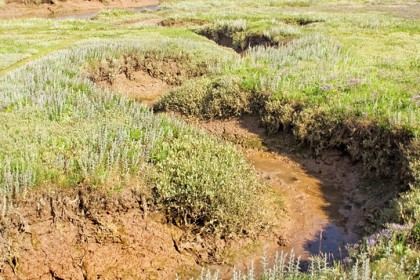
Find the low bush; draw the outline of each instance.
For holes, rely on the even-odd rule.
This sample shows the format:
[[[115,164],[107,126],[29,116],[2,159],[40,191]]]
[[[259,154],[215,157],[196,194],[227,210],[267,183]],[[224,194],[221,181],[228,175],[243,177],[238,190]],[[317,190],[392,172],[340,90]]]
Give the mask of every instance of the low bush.
[[[236,76],[224,76],[215,78],[205,78],[197,80],[192,80],[187,82],[181,86],[172,90],[163,97],[156,106],[157,109],[173,110],[189,116],[193,116],[207,119],[237,116],[250,111],[251,99],[251,93],[240,88],[241,79]]]
[[[155,181],[156,185],[154,191],[158,204],[163,205],[168,217],[178,225],[191,226],[198,232],[204,234],[215,233],[225,238],[246,234],[254,235],[262,230],[265,222],[259,194],[264,189],[254,174],[254,170],[246,163],[242,155],[230,144],[222,143],[203,134],[190,134],[186,134],[159,144],[152,152],[151,159],[157,169]]]

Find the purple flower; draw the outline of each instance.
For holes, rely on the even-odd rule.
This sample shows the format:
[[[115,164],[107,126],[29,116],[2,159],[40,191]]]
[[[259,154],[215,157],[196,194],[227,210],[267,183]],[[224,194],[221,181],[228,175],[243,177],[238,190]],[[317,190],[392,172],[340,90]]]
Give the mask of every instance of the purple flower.
[[[383,237],[388,239],[391,238],[392,234],[392,231],[389,229],[384,229],[380,231],[378,235],[380,236],[378,237]]]
[[[392,223],[388,224],[387,223],[387,228],[394,231],[403,231],[407,229],[409,227],[406,225]]]
[[[411,102],[415,103],[416,105],[420,106],[420,95],[415,95],[417,96],[413,96],[411,100]]]
[[[333,86],[329,84],[323,84],[325,85],[321,86],[321,88],[323,91],[327,91],[333,89]]]
[[[371,238],[370,236],[367,242],[367,244],[369,247],[375,245],[376,244],[376,240],[375,237],[371,236]]]
[[[351,76],[353,77],[350,77],[347,81],[347,85],[351,87],[354,87],[358,85],[362,84],[362,82],[360,78],[358,78]]]
[[[343,263],[347,264],[351,264],[352,263],[352,259],[350,257],[346,257],[343,259]]]

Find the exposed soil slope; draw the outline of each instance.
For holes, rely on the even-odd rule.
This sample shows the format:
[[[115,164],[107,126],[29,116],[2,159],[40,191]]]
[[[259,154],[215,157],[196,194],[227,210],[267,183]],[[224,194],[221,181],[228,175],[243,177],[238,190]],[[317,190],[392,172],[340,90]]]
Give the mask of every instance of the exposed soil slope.
[[[133,190],[113,197],[81,188],[79,191],[59,191],[54,195],[38,194],[18,203],[16,210],[0,221],[0,234],[1,253],[7,257],[9,263],[0,268],[1,275],[6,279],[174,279],[176,272],[184,272],[187,276],[198,268],[192,256],[178,253],[174,241],[183,233],[177,228],[169,226],[161,216],[145,209],[140,196]]]
[[[107,88],[114,92],[116,92],[140,102],[142,102],[149,106],[153,106],[154,101],[161,95],[172,88],[172,86],[167,84],[166,82],[160,79],[152,77],[146,73],[142,71],[137,71],[132,73],[129,80],[125,74],[119,74],[115,76],[115,81],[111,84],[106,81],[98,81],[97,85],[103,88]]]
[[[200,269],[196,262],[205,261],[205,250],[199,242],[181,243],[183,231],[169,224],[162,216],[153,211],[139,192],[132,190],[112,195],[81,187],[77,190],[61,190],[51,194],[47,191],[33,194],[17,202],[15,210],[0,220],[1,244],[2,255],[6,256],[7,262],[0,269],[1,275],[8,279],[31,279],[35,278],[72,279],[173,279],[177,273],[183,276],[197,275]],[[252,247],[247,241],[235,243],[231,252],[226,252],[226,263],[209,267],[219,270],[222,279],[229,279],[234,266],[243,271],[254,262],[257,267],[265,245],[268,256],[271,261],[276,251],[283,250],[287,252],[293,250],[305,260],[312,254],[324,253],[334,255],[335,259],[344,256],[344,244],[358,240],[358,231],[372,212],[391,197],[371,198],[359,192],[363,171],[360,164],[354,165],[348,158],[337,152],[331,151],[318,159],[302,156],[293,156],[284,149],[297,146],[286,140],[281,144],[277,139],[266,137],[255,116],[245,116],[244,118],[225,121],[195,122],[198,126],[213,134],[237,143],[244,147],[244,153],[266,183],[272,186],[274,191],[281,193],[285,210],[278,213],[278,227],[273,235],[261,237]]]

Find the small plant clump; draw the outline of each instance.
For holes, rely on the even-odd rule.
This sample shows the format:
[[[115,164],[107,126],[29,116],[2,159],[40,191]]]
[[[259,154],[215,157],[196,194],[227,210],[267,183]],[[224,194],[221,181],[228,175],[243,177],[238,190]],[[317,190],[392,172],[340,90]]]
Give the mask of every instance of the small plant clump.
[[[235,116],[239,116],[250,111],[250,100],[251,96],[249,92],[245,91],[240,88],[240,78],[236,76],[225,76],[212,79],[205,78],[189,81],[171,91],[162,98],[156,108],[176,111],[186,115],[208,119],[215,118],[222,118]]]
[[[262,189],[256,177],[243,175],[254,173],[253,169],[247,164],[242,156],[230,145],[221,145],[218,141],[209,139],[204,135],[183,135],[174,139],[160,143],[152,153],[151,159],[157,168],[155,191],[158,203],[164,205],[165,210],[173,220],[175,224],[193,226],[196,232],[216,234],[227,239],[246,233],[248,235],[255,235],[263,230],[262,226],[268,222],[262,220],[263,211],[259,206],[262,202],[256,194],[261,193]]]

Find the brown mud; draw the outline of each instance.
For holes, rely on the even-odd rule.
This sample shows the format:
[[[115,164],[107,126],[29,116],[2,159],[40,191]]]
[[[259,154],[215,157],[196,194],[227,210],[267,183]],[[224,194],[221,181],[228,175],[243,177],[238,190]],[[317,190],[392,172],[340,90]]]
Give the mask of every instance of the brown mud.
[[[158,78],[154,78],[142,71],[137,71],[130,74],[130,79],[124,74],[117,74],[112,84],[106,81],[98,81],[96,84],[100,87],[109,89],[114,92],[121,94],[127,97],[143,103],[150,107],[153,107],[154,103],[159,96],[168,91],[173,87],[162,80]]]
[[[169,225],[163,216],[147,207],[147,203],[135,189],[125,191],[114,196],[82,187],[70,191],[63,190],[35,192],[16,203],[15,208],[4,218],[0,218],[0,253],[7,261],[0,266],[0,278],[9,279],[175,279],[176,272],[186,276],[196,275],[200,270],[193,256],[179,253],[174,242],[183,234],[179,228]]]
[[[230,32],[223,30],[218,30],[214,31],[214,30],[209,31],[206,29],[197,32],[198,34],[204,36],[208,39],[213,41],[219,45],[230,48],[234,49],[238,53],[244,53],[249,49],[256,46],[261,46],[270,47],[282,45],[286,44],[290,39],[286,40],[283,42],[277,42],[262,34],[247,34],[244,39],[240,42],[234,42],[234,35]]]
[[[31,18],[29,17],[44,18],[59,18],[63,19],[70,18],[86,19],[91,18],[96,15],[100,11],[106,9],[142,9],[142,7],[148,7],[154,10],[159,4],[159,0],[140,0],[98,1],[77,0],[61,1],[57,1],[56,4],[46,4],[46,3],[37,5],[33,4],[25,4],[13,2],[10,3],[6,0],[6,6],[0,9],[0,19]]]

